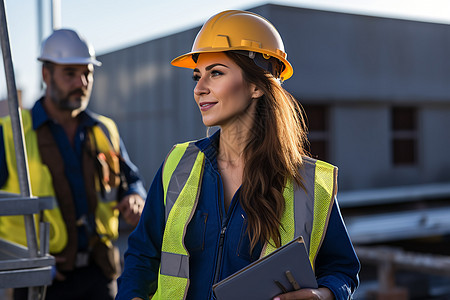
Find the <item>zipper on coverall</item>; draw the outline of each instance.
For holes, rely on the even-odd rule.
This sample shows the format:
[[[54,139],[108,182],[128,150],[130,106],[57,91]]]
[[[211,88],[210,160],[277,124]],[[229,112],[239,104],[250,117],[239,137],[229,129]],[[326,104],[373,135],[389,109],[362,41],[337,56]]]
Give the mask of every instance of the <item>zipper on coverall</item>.
[[[221,229],[218,248],[218,253],[215,266],[215,272],[214,277],[213,284],[217,283],[219,280],[220,273],[221,269],[221,264],[223,253],[223,248],[225,236],[227,228],[227,225],[229,217],[234,209],[236,205],[237,199],[235,202],[234,196],[236,196],[237,192],[236,193],[233,197],[232,202],[229,208],[227,213],[224,214],[224,212],[222,208],[222,203],[219,202],[219,208],[221,220],[222,220],[221,225]],[[222,184],[220,184],[218,190],[218,196],[220,200],[221,198],[221,190]],[[219,182],[222,183],[219,173]]]

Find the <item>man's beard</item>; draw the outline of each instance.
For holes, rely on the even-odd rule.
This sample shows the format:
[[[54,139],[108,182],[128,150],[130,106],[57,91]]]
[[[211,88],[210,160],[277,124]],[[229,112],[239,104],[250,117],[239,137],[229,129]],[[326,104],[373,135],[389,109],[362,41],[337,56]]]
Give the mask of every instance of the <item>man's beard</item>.
[[[86,103],[83,103],[83,98],[86,97],[86,91],[80,88],[69,92],[65,93],[60,89],[52,77],[52,88],[50,94],[50,98],[53,103],[61,110],[66,111],[72,111],[80,109],[84,110],[87,105]],[[82,95],[77,97],[73,97],[71,102],[71,96],[75,94],[80,94]]]

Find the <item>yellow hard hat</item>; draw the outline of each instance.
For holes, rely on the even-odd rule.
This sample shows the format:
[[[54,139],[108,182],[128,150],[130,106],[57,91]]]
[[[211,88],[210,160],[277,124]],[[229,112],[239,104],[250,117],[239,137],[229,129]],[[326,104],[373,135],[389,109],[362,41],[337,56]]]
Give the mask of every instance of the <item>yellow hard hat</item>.
[[[291,77],[293,73],[293,69],[290,63],[286,60],[287,55],[284,51],[284,45],[280,35],[274,26],[266,19],[252,12],[236,10],[227,10],[213,16],[205,23],[197,35],[191,51],[174,59],[171,63],[175,66],[194,69],[197,65],[192,56],[194,54],[213,52],[234,51],[245,51],[261,53],[264,58],[268,60],[272,57],[278,59],[282,65],[282,70],[278,77],[283,81]]]

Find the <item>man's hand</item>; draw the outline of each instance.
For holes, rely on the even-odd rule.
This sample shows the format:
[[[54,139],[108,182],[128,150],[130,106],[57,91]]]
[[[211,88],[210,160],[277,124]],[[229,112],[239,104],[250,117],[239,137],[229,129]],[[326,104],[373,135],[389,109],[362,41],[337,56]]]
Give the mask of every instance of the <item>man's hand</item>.
[[[318,289],[302,289],[284,294],[276,296],[273,300],[287,300],[291,299],[302,300],[330,300],[334,299],[334,295],[333,294],[328,288],[322,287]]]
[[[145,202],[141,196],[137,194],[131,194],[124,197],[118,204],[115,208],[119,209],[122,216],[127,223],[135,227],[138,224]]]

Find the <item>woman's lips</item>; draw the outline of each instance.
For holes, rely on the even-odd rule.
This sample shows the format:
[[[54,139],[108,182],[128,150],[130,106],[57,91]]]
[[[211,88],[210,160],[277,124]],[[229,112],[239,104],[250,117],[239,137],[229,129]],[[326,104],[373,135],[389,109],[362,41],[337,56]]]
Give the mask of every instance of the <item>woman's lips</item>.
[[[201,111],[206,111],[213,107],[217,102],[202,102],[204,103],[200,103],[199,106]]]

